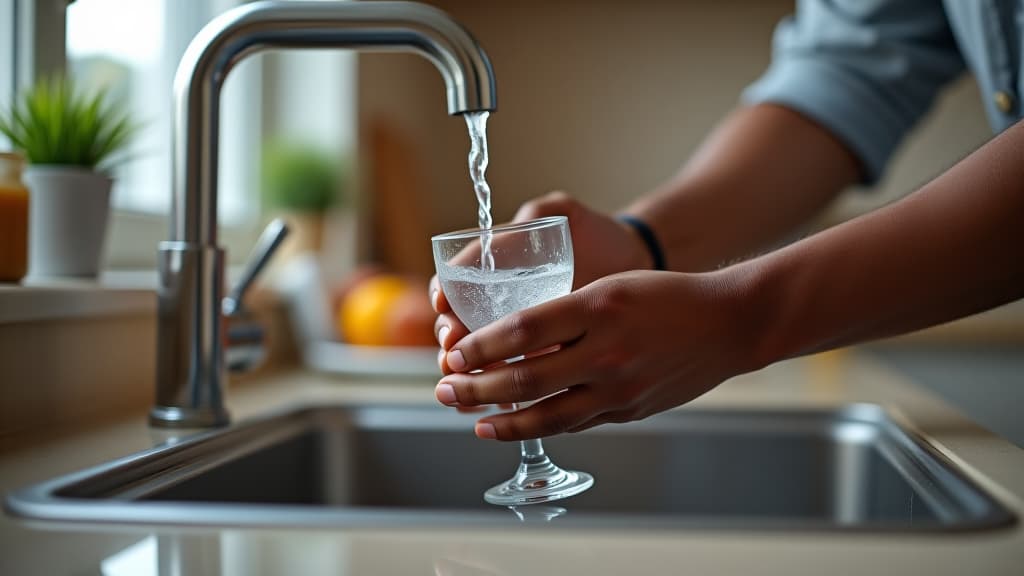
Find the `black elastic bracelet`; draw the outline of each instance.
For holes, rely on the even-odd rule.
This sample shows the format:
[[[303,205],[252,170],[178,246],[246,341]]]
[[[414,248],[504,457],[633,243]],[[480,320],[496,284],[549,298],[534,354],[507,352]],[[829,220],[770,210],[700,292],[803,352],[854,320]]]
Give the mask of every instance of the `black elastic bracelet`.
[[[624,214],[617,215],[618,220],[632,227],[638,234],[646,246],[652,258],[654,270],[666,270],[664,256],[660,243],[651,228],[643,221],[633,216]]]

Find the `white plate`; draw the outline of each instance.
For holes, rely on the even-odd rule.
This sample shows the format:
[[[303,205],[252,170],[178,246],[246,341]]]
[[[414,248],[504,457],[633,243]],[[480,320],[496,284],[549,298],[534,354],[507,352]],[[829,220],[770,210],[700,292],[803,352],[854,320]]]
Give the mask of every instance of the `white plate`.
[[[437,349],[428,347],[385,347],[357,346],[335,341],[315,341],[306,345],[304,352],[305,363],[308,367],[326,372],[360,375],[440,377],[441,373],[437,363]]]

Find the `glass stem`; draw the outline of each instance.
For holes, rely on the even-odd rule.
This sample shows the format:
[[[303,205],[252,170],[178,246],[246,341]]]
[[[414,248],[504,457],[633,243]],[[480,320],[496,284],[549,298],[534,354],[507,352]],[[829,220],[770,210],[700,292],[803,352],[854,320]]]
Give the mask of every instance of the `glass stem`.
[[[546,458],[541,439],[533,439],[521,441],[521,459],[522,463],[528,465],[542,463]],[[512,411],[520,409],[521,403],[512,403]],[[509,361],[509,363],[521,360],[525,356],[520,356]]]
[[[521,452],[522,462],[526,464],[535,464],[544,461],[546,458],[541,439],[530,439],[521,442]]]

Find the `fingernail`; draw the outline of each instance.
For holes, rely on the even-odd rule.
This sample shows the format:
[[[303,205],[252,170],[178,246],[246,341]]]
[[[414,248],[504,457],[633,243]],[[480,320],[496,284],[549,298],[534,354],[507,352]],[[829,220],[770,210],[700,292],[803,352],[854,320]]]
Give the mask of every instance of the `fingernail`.
[[[450,328],[446,325],[440,328],[438,332],[438,342],[441,347],[444,348],[447,337],[450,332]]]
[[[496,432],[495,428],[492,424],[488,423],[481,422],[476,424],[475,429],[475,434],[479,437],[485,439],[496,439]]]
[[[447,363],[449,368],[455,371],[459,371],[465,369],[467,365],[461,350],[453,350],[447,354]]]
[[[450,384],[444,383],[439,383],[435,389],[435,397],[442,403],[446,405],[451,405],[456,403],[457,401],[456,395],[454,389]]]
[[[438,297],[439,291],[436,289],[432,289],[430,295],[431,304],[435,312],[438,312]]]

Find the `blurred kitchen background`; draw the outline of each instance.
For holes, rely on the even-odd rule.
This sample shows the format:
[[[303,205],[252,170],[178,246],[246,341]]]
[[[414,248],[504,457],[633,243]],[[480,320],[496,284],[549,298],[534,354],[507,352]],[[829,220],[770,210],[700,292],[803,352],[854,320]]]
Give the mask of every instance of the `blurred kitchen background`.
[[[676,171],[720,117],[737,105],[739,93],[768,65],[773,25],[795,8],[792,0],[647,0],[628,2],[604,0],[427,0],[450,13],[472,31],[491,57],[498,83],[499,107],[489,123],[494,218],[508,221],[522,202],[553,189],[565,190],[597,208],[613,211],[649,190]],[[337,194],[323,218],[319,259],[328,285],[342,285],[356,268],[369,264],[424,278],[432,274],[430,235],[475,224],[476,207],[467,172],[468,137],[463,119],[446,116],[442,79],[422,57],[398,54],[360,55],[312,51],[266,54],[244,61],[229,77],[222,102],[221,215],[223,238],[233,264],[241,263],[263,223],[283,208],[268,203],[263,172],[269,143],[287,142],[313,149],[337,161]],[[31,61],[11,61],[0,86],[7,94],[32,74],[65,66],[86,84],[109,86],[122,95],[146,126],[120,170],[106,260],[110,269],[145,269],[154,266],[157,242],[165,238],[170,194],[170,101],[174,69],[190,39],[211,17],[241,2],[234,0],[75,0],[64,13],[64,0],[39,0],[31,18],[15,9],[3,24],[16,43],[19,29],[34,29],[37,45]],[[978,422],[1024,446],[1024,346],[1024,307],[1018,304],[933,330],[864,349],[956,403]],[[910,192],[991,137],[974,83],[966,76],[949,88],[900,150],[884,180],[874,190],[853,189],[820,216],[818,227],[836,223]]]

